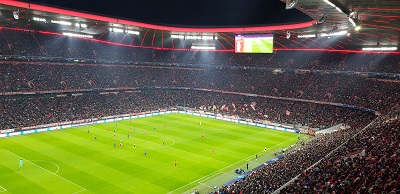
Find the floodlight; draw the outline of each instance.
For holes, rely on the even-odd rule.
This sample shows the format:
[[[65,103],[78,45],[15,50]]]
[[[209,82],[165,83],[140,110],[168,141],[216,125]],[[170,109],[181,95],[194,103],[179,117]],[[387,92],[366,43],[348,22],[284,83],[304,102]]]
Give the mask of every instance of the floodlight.
[[[109,31],[114,32],[124,32],[124,30],[119,28],[109,28]]]
[[[355,18],[349,17],[349,20],[353,26],[356,31],[359,31],[362,27],[362,26],[359,20],[357,19],[359,18]]]
[[[201,40],[202,38],[202,36],[196,35],[186,35],[185,38],[189,40],[191,39],[192,40]]]
[[[395,47],[365,47],[367,48],[362,48],[363,51],[395,51],[399,48]]]
[[[37,17],[33,17],[34,22],[35,21],[46,22],[46,19]]]
[[[336,32],[330,33],[331,36],[335,36],[344,35],[348,34],[348,31],[338,31]]]
[[[301,38],[315,38],[316,36],[316,34],[302,34],[304,35],[299,35],[296,37]]]
[[[321,37],[326,37],[330,38],[330,34],[326,33],[322,33],[318,35]]]
[[[172,34],[171,37],[172,38],[184,39],[186,37],[183,35]]]
[[[202,50],[215,50],[216,49],[215,46],[191,46],[191,49]]]
[[[70,22],[65,21],[51,20],[51,23],[54,23],[62,25],[69,25],[69,26],[73,24]]]
[[[15,11],[13,11],[13,15],[14,19],[18,20],[19,18],[19,9]]]
[[[287,10],[295,8],[296,4],[297,6],[298,0],[286,0],[286,10]]]
[[[215,38],[212,36],[202,36],[201,39],[204,40],[212,40]]]
[[[63,32],[63,35],[68,36],[74,37],[85,38],[93,38],[93,36],[91,35],[79,34],[67,32]]]
[[[128,30],[124,31],[129,34],[139,35],[141,33],[138,31]]]
[[[124,30],[123,29],[115,28],[114,28],[114,32],[124,32]]]
[[[352,13],[351,12],[347,7],[348,6],[346,6],[339,1],[337,0],[324,0],[325,2],[334,8],[336,8],[340,13],[344,13],[348,15]]]
[[[317,20],[317,24],[322,24],[326,22],[327,18],[327,16],[323,16]]]
[[[325,2],[333,7],[337,7],[335,5],[328,0],[324,0]]]

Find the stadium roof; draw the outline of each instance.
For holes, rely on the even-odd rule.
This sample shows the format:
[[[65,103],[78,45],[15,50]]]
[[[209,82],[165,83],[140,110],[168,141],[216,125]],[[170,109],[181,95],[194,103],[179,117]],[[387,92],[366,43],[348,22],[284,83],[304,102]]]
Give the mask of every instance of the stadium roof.
[[[307,22],[313,20],[309,16],[300,11],[295,9],[289,10],[285,10],[285,3],[278,0],[270,0],[266,1],[254,0],[239,1],[225,0],[208,0],[194,1],[180,0],[166,1],[162,0],[140,1],[113,0],[112,2],[108,1],[88,0],[83,1],[77,0],[60,1],[46,0],[29,0],[28,2],[52,6],[89,13],[117,18],[151,24],[155,24],[167,26],[206,27],[222,27],[226,26],[231,27],[256,26]]]
[[[118,15],[101,11],[95,14],[88,12],[96,10],[90,9],[82,11],[75,11],[71,9],[84,9],[72,5],[67,8],[62,8],[19,1],[3,0],[0,4],[0,11],[1,27],[25,29],[58,33],[67,32],[92,35],[96,39],[125,45],[164,48],[188,48],[195,42],[215,44],[218,50],[234,50],[234,33],[275,33],[275,49],[282,49],[338,50],[359,50],[363,47],[390,46],[396,47],[400,42],[399,38],[400,30],[400,1],[388,0],[350,0],[346,1],[330,0],[338,2],[350,10],[357,12],[351,17],[357,17],[363,28],[359,31],[355,31],[348,18],[348,14],[342,13],[330,5],[324,0],[299,0],[295,8],[303,13],[303,16],[296,12],[282,10],[286,4],[277,2],[271,3],[271,9],[261,9],[253,8],[256,12],[251,12],[252,7],[243,7],[244,15],[248,15],[250,19],[239,21],[242,16],[233,14],[217,14],[216,9],[224,10],[224,7],[213,8],[210,12],[204,11],[204,13],[211,13],[210,17],[206,15],[195,17],[199,12],[193,11],[194,15],[189,14],[188,19],[182,19],[182,15],[170,14],[181,11],[172,9],[174,6],[162,6],[171,9],[160,13],[154,19],[142,17],[137,20],[131,19],[124,19],[124,14]],[[171,34],[188,34],[193,35],[198,34],[214,36],[218,40],[172,40]],[[255,18],[264,16],[271,18],[271,13],[278,13],[271,10],[277,10],[289,16],[278,19],[268,19],[264,20]],[[133,35],[127,35],[117,34],[110,28],[118,28],[140,33]],[[72,26],[66,26],[51,24],[50,20],[71,22]],[[137,10],[145,10],[151,15],[161,10],[152,7],[148,9],[137,8]],[[326,35],[316,38],[298,38],[302,35],[313,35],[311,34]],[[337,32],[347,32],[346,35],[334,37],[329,35]],[[12,13],[19,10],[19,20],[14,19]],[[47,23],[32,20],[34,17],[46,19]],[[201,10],[209,10],[199,5],[192,5]],[[315,22],[323,20],[326,15],[326,21],[320,25]],[[87,25],[86,27],[74,26],[78,23]],[[117,0],[112,3],[125,7]],[[292,19],[296,15],[302,17],[299,19]],[[164,18],[160,19],[160,15],[168,15]],[[228,18],[236,18],[237,23]],[[184,11],[183,16],[191,12]],[[287,35],[288,30],[291,35],[288,39]],[[100,9],[105,9],[103,4]],[[140,14],[144,11],[136,11]],[[172,20],[175,16],[178,20]],[[110,14],[114,16],[104,16]],[[172,19],[168,19],[170,15]]]

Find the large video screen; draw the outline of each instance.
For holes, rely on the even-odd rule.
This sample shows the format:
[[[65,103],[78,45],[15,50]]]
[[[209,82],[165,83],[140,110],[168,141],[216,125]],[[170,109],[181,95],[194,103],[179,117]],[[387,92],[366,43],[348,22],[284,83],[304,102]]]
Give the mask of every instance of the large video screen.
[[[235,52],[238,53],[273,53],[273,34],[236,34],[235,37]]]

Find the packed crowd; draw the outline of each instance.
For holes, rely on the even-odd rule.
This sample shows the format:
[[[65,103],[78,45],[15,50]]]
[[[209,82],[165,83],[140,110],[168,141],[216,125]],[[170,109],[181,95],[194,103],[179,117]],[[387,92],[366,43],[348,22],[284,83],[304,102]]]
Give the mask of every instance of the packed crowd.
[[[339,131],[321,138],[316,138],[306,143],[298,149],[292,152],[286,152],[284,157],[269,165],[265,165],[260,169],[235,182],[230,185],[221,187],[216,193],[256,193],[260,194],[267,193],[271,193],[278,189],[283,185],[299,174],[313,164],[322,158],[332,150],[344,142],[355,130],[349,130],[347,131]]]
[[[62,122],[79,120],[124,114],[155,110],[162,108],[169,108],[172,103],[168,101],[169,97],[165,99],[157,94],[153,95],[149,93],[135,93],[131,94],[112,94],[106,95],[94,94],[90,94],[70,96],[45,96],[23,97],[13,97],[1,100],[0,102],[0,112],[2,113],[0,116],[0,126],[5,127],[2,129],[13,128],[17,130],[23,127],[45,124],[58,123]],[[163,96],[167,97],[165,93]]]
[[[389,72],[396,73],[400,71],[400,66],[398,56],[394,55],[349,53],[335,52],[282,51],[278,51],[270,55],[248,54],[243,55],[230,52],[196,52],[172,50],[156,50],[130,47],[130,43],[126,43],[127,46],[121,46],[94,41],[29,31],[1,28],[2,36],[0,36],[0,55],[11,55],[34,56],[91,59],[107,59],[116,62],[128,61],[141,62],[147,61],[160,62],[180,63],[203,64],[207,64],[229,66],[249,66],[310,69],[320,69],[365,72]]]
[[[270,99],[202,91],[172,90],[143,90],[131,93],[113,93],[105,94],[93,93],[76,96],[44,96],[22,97],[11,97],[5,98],[0,101],[0,126],[6,128],[19,128],[43,124],[55,123],[124,114],[131,114],[174,107],[188,107],[224,115],[236,115],[244,119],[251,119],[278,123],[284,125],[294,125],[298,127],[326,128],[341,123],[345,123],[354,127],[363,120],[373,118],[375,114],[353,109],[326,105],[321,105],[310,103],[305,103]]]
[[[400,143],[400,119],[396,118],[392,120],[383,120],[375,123],[355,136],[351,138],[342,146],[334,152],[328,157],[323,158],[321,162],[313,168],[306,170],[298,179],[294,181],[281,191],[281,193],[398,193],[400,190],[400,163],[396,160],[400,153],[398,147]]]
[[[388,82],[371,79],[356,75],[305,73],[288,72],[276,73],[264,70],[205,68],[175,68],[163,66],[103,65],[84,65],[41,63],[28,64],[14,63],[0,65],[0,71],[4,76],[0,77],[0,92],[31,91],[88,89],[101,88],[128,88],[146,86],[169,86],[212,89],[284,97],[340,103],[360,106],[384,112],[391,104],[400,103],[397,97],[400,93],[397,82]]]
[[[101,117],[128,113],[133,114],[141,112],[180,106],[185,106],[222,114],[237,115],[243,118],[262,120],[278,123],[325,128],[340,123],[345,123],[352,128],[326,135],[318,136],[309,142],[299,142],[299,148],[285,154],[283,158],[252,173],[244,178],[229,185],[220,187],[215,193],[271,193],[289,181],[288,186],[282,189],[281,193],[396,193],[399,189],[399,162],[397,161],[400,123],[397,110],[393,112],[393,106],[400,103],[398,82],[387,82],[371,79],[362,74],[312,73],[305,71],[268,71],[259,69],[255,70],[235,67],[275,67],[293,69],[301,69],[373,72],[400,72],[399,56],[391,55],[307,52],[306,56],[302,51],[278,52],[272,55],[240,55],[232,53],[175,51],[144,49],[111,45],[93,41],[20,30],[11,30],[2,28],[0,39],[0,55],[32,56],[70,58],[81,58],[79,63],[61,64],[48,62],[20,62],[11,61],[6,57],[1,57],[0,72],[0,93],[7,92],[109,88],[125,88],[145,86],[169,86],[211,89],[341,103],[374,109],[389,114],[381,117],[364,130],[359,131],[375,118],[374,114],[355,109],[336,106],[307,103],[221,93],[189,90],[142,90],[129,93],[121,91],[105,95],[97,92],[88,92],[81,95],[23,95],[5,96],[0,99],[0,126],[5,129],[10,128],[18,129],[28,126]],[[209,65],[188,67],[159,65],[142,65],[142,62],[159,62]],[[83,62],[87,59],[97,60],[106,59],[112,63],[94,65]],[[119,65],[124,61],[133,61],[136,65]],[[300,175],[295,181],[290,182],[296,175]],[[316,166],[309,167],[319,161]]]
[[[378,118],[368,125],[369,121],[364,122],[357,127],[319,136],[307,143],[303,143],[296,149],[290,152],[284,153],[283,157],[270,165],[266,165],[243,178],[229,185],[224,185],[220,188],[210,193],[228,194],[231,193],[272,193],[276,191],[280,193],[300,194],[323,193],[398,193],[400,190],[400,166],[397,158],[400,153],[398,149],[400,142],[400,118],[398,117],[400,110],[397,105],[386,115]]]
[[[176,51],[144,49],[112,45],[93,41],[28,31],[4,29],[0,38],[1,47],[0,55],[37,56],[82,59],[78,61],[107,59],[114,63],[109,63],[101,65],[68,63],[61,64],[46,62],[17,62],[8,61],[0,66],[0,71],[4,76],[0,76],[0,92],[62,90],[133,87],[142,86],[170,86],[202,88],[269,95],[349,104],[373,109],[384,112],[392,104],[399,103],[397,96],[399,95],[398,82],[388,82],[369,78],[360,73],[348,75],[337,73],[313,73],[306,71],[272,71],[265,69],[222,68],[220,67],[253,66],[319,70],[329,69],[351,71],[363,71],[398,72],[400,68],[398,57],[394,55],[307,52],[306,56],[302,51],[294,52],[278,52],[272,55],[241,55],[232,53]],[[191,64],[207,64],[212,66],[202,67],[190,67],[181,68],[174,66],[151,65],[139,66],[140,62],[144,61],[180,63]],[[123,61],[135,61],[136,65],[116,65]],[[9,60],[5,56],[2,60]]]

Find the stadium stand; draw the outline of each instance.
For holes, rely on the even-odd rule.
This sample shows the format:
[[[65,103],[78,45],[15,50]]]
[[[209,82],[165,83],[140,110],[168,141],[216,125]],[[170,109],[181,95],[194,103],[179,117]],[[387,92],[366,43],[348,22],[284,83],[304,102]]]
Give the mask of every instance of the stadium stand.
[[[130,93],[93,94],[87,94],[79,96],[61,96],[11,97],[2,100],[3,115],[2,124],[5,128],[19,128],[43,124],[55,123],[108,116],[126,114],[131,114],[180,106],[185,106],[216,112],[222,114],[237,115],[243,118],[255,120],[267,120],[283,124],[294,124],[298,126],[309,126],[315,128],[324,128],[341,123],[346,123],[352,126],[356,123],[373,118],[375,114],[349,108],[337,107],[324,105],[268,99],[262,99],[254,97],[248,97],[229,94],[222,94],[200,91],[189,91],[170,90],[166,91],[160,90],[157,91],[150,90],[138,92]],[[289,115],[284,111],[289,109],[293,110]],[[25,120],[29,122],[20,122]]]
[[[398,102],[398,98],[394,98],[398,93],[397,87],[398,83],[394,81],[379,80],[364,77],[357,74],[347,75],[334,73],[326,74],[305,72],[307,73],[285,72],[276,74],[267,70],[224,69],[210,68],[180,68],[164,66],[139,66],[75,64],[32,63],[4,62],[0,70],[6,75],[3,79],[1,92],[31,91],[89,89],[98,88],[117,88],[147,86],[170,86],[202,88],[278,96],[349,104],[369,108],[383,112],[390,104]],[[347,83],[355,83],[350,85]]]
[[[224,185],[212,193],[271,193],[279,189],[281,193],[396,193],[399,189],[399,164],[397,160],[399,141],[398,131],[400,124],[396,105],[400,103],[398,96],[400,92],[397,79],[378,79],[373,72],[396,73],[400,70],[399,56],[387,55],[383,60],[381,55],[332,52],[314,52],[292,51],[278,52],[268,57],[257,55],[236,55],[232,53],[218,52],[213,53],[142,49],[112,45],[93,41],[22,30],[12,30],[3,28],[0,38],[0,92],[3,96],[0,101],[0,127],[16,129],[43,124],[102,117],[121,114],[135,114],[141,112],[181,106],[213,111],[219,114],[237,115],[242,118],[320,128],[325,128],[344,122],[352,128],[326,135],[318,135],[309,142],[298,142],[298,147],[285,153],[283,158],[252,173],[244,178],[229,185]],[[289,101],[223,93],[220,91],[247,93],[297,99],[327,102],[327,104],[318,104],[301,101]],[[382,115],[376,119],[376,115],[370,112],[349,107],[333,106],[328,103],[340,103],[377,110]],[[125,92],[127,88],[144,87],[132,93]],[[113,92],[106,94],[100,94],[99,90],[112,88]],[[76,96],[70,95],[79,90],[84,90],[81,95]],[[58,93],[43,94],[43,91],[57,91]],[[155,86],[169,88],[155,90]],[[206,89],[214,91],[199,91],[194,89]],[[189,92],[181,88],[190,88]]]
[[[399,135],[398,130],[400,126],[400,122],[398,118],[399,110],[394,110],[384,117],[380,118],[371,125],[360,132],[354,134],[341,146],[337,149],[328,157],[323,158],[319,164],[312,168],[305,171],[301,176],[282,191],[281,193],[381,193],[397,193],[399,190],[399,173],[400,167],[397,159],[399,152],[397,148],[399,144]]]

